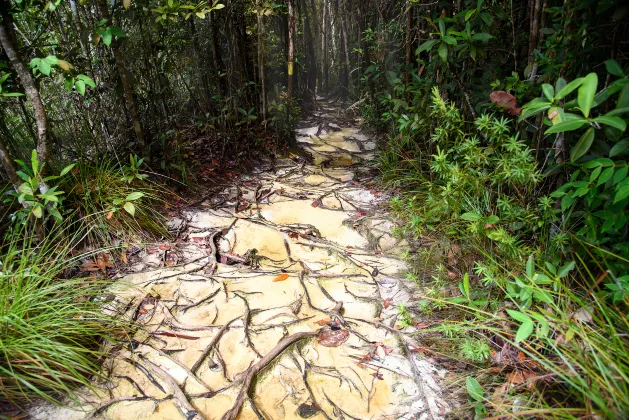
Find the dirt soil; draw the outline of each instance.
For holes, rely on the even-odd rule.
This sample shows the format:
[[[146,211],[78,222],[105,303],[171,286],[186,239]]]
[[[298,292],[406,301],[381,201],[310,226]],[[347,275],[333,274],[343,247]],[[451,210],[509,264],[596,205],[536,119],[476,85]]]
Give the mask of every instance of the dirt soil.
[[[177,240],[151,250],[111,287],[116,297],[112,309],[131,317],[140,327],[126,348],[113,349],[103,368],[110,381],[95,383],[95,389],[82,393],[80,406],[65,409],[40,404],[30,411],[34,419],[270,419],[440,419],[450,411],[439,384],[445,372],[413,352],[419,347],[414,328],[400,326],[396,305],[407,303],[413,291],[405,278],[407,267],[401,256],[409,246],[392,235],[395,222],[389,214],[387,195],[373,189],[374,171],[369,167],[377,144],[346,119],[338,108],[325,103],[297,129],[297,140],[313,160],[286,159],[264,165],[168,223]]]

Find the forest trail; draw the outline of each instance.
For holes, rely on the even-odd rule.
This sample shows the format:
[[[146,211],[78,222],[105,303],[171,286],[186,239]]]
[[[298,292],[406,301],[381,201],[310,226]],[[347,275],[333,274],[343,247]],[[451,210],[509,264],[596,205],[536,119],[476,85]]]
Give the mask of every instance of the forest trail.
[[[34,418],[178,419],[335,418],[358,419],[442,418],[448,410],[435,379],[446,374],[412,352],[419,345],[400,329],[396,305],[407,302],[411,296],[404,278],[407,268],[401,257],[408,245],[392,237],[394,223],[388,213],[388,198],[369,186],[374,174],[368,165],[377,144],[352,124],[340,118],[340,109],[326,103],[297,129],[298,143],[313,156],[313,163],[284,159],[260,168],[169,223],[177,242],[159,248],[117,283],[115,304],[141,325],[129,347],[112,351],[113,357],[104,364],[112,383],[99,385],[99,391],[85,396],[84,412],[53,413],[40,407],[32,412]],[[151,259],[162,268],[150,270]]]

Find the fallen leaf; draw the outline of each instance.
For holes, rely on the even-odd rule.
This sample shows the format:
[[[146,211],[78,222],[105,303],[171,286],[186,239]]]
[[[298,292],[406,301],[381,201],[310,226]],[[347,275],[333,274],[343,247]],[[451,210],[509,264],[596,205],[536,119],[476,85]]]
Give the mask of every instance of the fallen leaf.
[[[430,328],[430,324],[425,322],[416,322],[412,325],[419,330],[428,328],[429,326]]]
[[[106,217],[107,220],[110,220],[111,219],[113,215],[113,211],[109,211]]]
[[[449,276],[447,277],[453,280],[457,278],[458,276],[455,272],[449,271],[448,271],[447,275]]]
[[[282,273],[273,279],[273,282],[276,282],[283,281],[289,278],[289,274],[286,273]]]
[[[377,250],[376,249],[375,254],[378,255],[382,254],[382,251],[381,250]]]
[[[384,309],[386,309],[390,306],[391,300],[391,298],[387,298],[383,301],[383,305]]]
[[[319,343],[320,344],[326,347],[337,347],[344,343],[349,337],[349,331],[344,329],[338,328],[340,329],[323,328],[319,333],[317,338]]]
[[[507,92],[503,91],[495,91],[490,94],[490,99],[494,104],[508,112],[513,116],[518,116],[521,114],[522,108],[517,107],[517,101],[515,97],[511,94]]]
[[[164,245],[160,245],[159,248],[161,250],[169,250],[170,248],[171,247],[167,244],[162,244]]]
[[[372,375],[373,376],[376,378],[380,380],[384,380],[383,375],[377,372],[373,372]]]
[[[383,360],[386,356],[386,354],[384,348],[381,346],[377,346],[376,349],[376,355],[377,355],[379,359]]]
[[[312,207],[316,208],[320,206],[320,202],[318,200],[314,200],[311,204]]]
[[[371,274],[374,277],[378,275],[379,273],[379,271],[377,267],[375,268],[374,268]]]
[[[289,237],[293,239],[297,239],[299,238],[299,234],[295,232],[290,232],[288,235]]]
[[[330,323],[333,320],[330,318],[325,318],[315,322],[315,324],[317,324],[321,326],[324,326]]]

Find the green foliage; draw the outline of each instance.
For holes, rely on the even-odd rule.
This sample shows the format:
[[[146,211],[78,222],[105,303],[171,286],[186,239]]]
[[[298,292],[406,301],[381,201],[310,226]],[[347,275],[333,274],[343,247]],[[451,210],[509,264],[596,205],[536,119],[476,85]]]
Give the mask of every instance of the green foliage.
[[[22,209],[18,210],[12,215],[12,219],[21,224],[26,224],[31,216],[38,223],[45,224],[50,217],[62,222],[63,218],[60,210],[64,197],[64,191],[59,190],[59,185],[50,186],[50,182],[59,180],[70,172],[75,164],[67,165],[58,176],[48,176],[42,179],[42,174],[45,164],[40,164],[38,159],[36,149],[31,152],[31,161],[29,165],[22,161],[16,161],[22,169],[17,171],[17,175],[24,181],[18,188],[18,191],[9,194],[17,199],[18,203],[22,205]]]
[[[86,255],[71,256],[81,234],[69,239],[66,229],[60,229],[51,232],[37,247],[19,231],[3,245],[0,255],[0,327],[2,337],[0,347],[3,357],[0,367],[0,403],[21,406],[37,397],[58,404],[60,396],[71,396],[78,386],[90,386],[90,379],[101,376],[98,358],[106,356],[105,340],[114,341],[113,335],[124,331],[125,322],[106,314],[104,309],[107,305],[103,296],[105,284],[92,279],[72,278],[62,278],[64,272]]]

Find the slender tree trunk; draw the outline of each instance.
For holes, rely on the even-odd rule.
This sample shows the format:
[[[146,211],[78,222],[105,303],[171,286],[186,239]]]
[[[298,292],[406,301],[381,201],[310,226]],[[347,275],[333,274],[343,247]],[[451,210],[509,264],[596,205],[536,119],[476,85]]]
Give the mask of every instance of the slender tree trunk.
[[[37,143],[36,147],[38,159],[42,164],[48,162],[51,152],[51,143],[48,131],[48,122],[46,112],[41,99],[39,91],[32,74],[23,61],[19,54],[17,44],[13,30],[13,19],[9,11],[10,3],[6,0],[0,0],[0,12],[2,15],[2,24],[0,24],[0,42],[14,69],[26,93],[34,108],[37,130]],[[47,186],[42,182],[43,189],[47,190]]]
[[[405,82],[407,91],[406,96],[406,100],[409,105],[411,104],[411,94],[408,89],[411,81],[411,74],[413,54],[413,14],[414,10],[411,2],[409,1],[407,5],[406,38],[405,52],[406,54],[406,65]]]
[[[349,87],[349,54],[347,22],[347,18],[348,14],[345,13],[344,6],[345,5],[341,4],[341,11],[340,15],[341,19],[341,35],[342,47],[340,52],[342,69],[341,86],[341,98],[344,99],[348,97]]]
[[[291,98],[293,94],[294,82],[294,62],[295,58],[294,53],[295,24],[294,0],[288,0],[288,74],[287,89],[288,97]]]
[[[315,38],[313,37],[310,19],[310,14],[308,11],[308,6],[304,1],[303,8],[305,12],[305,24],[306,48],[308,55],[308,62],[307,85],[309,90],[314,94],[316,89],[317,75],[317,62],[315,46]]]
[[[329,94],[329,50],[328,46],[329,36],[329,17],[328,13],[327,0],[323,0],[323,46],[322,44],[323,52],[323,64],[324,74],[325,90],[326,94]]]
[[[260,96],[261,112],[265,121],[266,119],[266,92],[265,75],[264,52],[264,17],[260,9],[257,14],[258,32],[258,66],[259,74],[260,92]],[[263,6],[260,3],[260,8]]]
[[[319,32],[320,34],[319,26],[319,22],[317,14],[317,10],[315,0],[310,0],[310,7],[312,15],[312,22],[315,24],[311,27],[313,31],[312,40],[313,38],[312,47],[314,50],[315,61],[314,65],[315,77],[315,86],[321,89],[321,79],[318,72],[320,67],[319,62],[317,61],[321,59],[321,55],[317,56],[318,51],[317,44],[319,41]]]
[[[125,103],[133,130],[134,130],[138,144],[138,148],[145,154],[147,153],[147,146],[139,119],[133,89],[130,78],[127,72],[123,57],[116,39],[111,44],[111,48],[116,64],[123,89]],[[97,4],[101,18],[108,19],[108,24],[113,23],[109,12],[106,0],[97,0]]]
[[[213,65],[215,73],[216,87],[217,91],[221,96],[225,96],[227,93],[226,78],[221,76],[223,71],[223,64],[221,52],[220,48],[218,44],[218,33],[216,26],[216,22],[213,16],[213,13],[209,13],[209,22],[211,34],[211,45]]]
[[[536,74],[536,66],[534,66],[534,62],[535,58],[534,54],[538,44],[539,34],[539,29],[540,15],[542,0],[532,0],[533,5],[533,9],[531,15],[530,33],[528,53],[528,62],[529,72],[528,77],[533,78]]]

